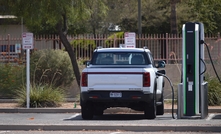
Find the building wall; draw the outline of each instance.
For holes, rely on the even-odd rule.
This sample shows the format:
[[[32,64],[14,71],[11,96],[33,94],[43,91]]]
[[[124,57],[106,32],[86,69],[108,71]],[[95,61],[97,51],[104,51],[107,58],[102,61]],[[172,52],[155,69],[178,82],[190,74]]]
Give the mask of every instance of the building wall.
[[[8,35],[9,33],[11,37],[19,37],[21,35],[22,31],[24,32],[28,32],[27,28],[24,26],[23,27],[23,31],[22,29],[22,25],[0,25],[0,36],[4,36],[3,37]]]

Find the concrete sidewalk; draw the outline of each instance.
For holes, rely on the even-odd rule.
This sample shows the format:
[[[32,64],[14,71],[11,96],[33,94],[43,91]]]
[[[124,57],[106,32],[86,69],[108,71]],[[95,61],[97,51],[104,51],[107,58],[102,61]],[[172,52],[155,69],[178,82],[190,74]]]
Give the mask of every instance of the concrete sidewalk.
[[[58,124],[52,125],[47,125],[38,124],[34,125],[0,125],[0,130],[7,131],[11,130],[12,131],[123,131],[142,132],[166,132],[170,131],[175,132],[185,132],[189,133],[194,132],[208,133],[221,132],[221,127],[219,126],[177,126],[179,125],[173,126],[162,126],[155,124],[154,126],[142,125],[137,126],[135,125],[123,125],[125,126],[119,125],[66,125],[68,124],[62,125]]]

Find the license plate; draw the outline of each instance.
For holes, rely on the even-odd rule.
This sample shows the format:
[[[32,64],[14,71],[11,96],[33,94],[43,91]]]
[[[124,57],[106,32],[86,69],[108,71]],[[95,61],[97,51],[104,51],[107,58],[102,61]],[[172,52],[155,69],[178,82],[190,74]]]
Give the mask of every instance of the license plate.
[[[110,97],[117,98],[118,98],[122,97],[122,93],[120,92],[110,92]]]

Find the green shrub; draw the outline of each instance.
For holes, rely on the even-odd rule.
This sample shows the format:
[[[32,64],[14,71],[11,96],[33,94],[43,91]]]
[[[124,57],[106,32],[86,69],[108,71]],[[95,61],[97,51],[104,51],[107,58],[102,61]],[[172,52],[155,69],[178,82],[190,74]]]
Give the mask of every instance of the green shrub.
[[[79,46],[85,50],[89,50],[91,48],[96,48],[96,46],[95,41],[91,40],[81,39],[77,39],[79,40],[74,40],[70,42],[71,46],[76,49],[78,49]]]
[[[64,101],[65,95],[64,90],[63,90],[59,88],[54,88],[50,85],[34,85],[36,86],[31,86],[30,91],[30,107],[55,107],[60,106],[63,101]],[[27,92],[26,91],[26,87],[24,87],[16,93],[18,94],[17,98],[19,101],[19,105],[25,107],[27,103],[27,99],[26,96]]]
[[[1,98],[11,98],[15,97],[15,92],[22,84],[22,80],[23,80],[21,76],[22,76],[21,73],[24,67],[25,66],[21,66],[9,64],[0,64],[0,95]]]
[[[109,36],[105,41],[105,45],[107,45],[109,47],[114,46],[114,42],[116,44],[120,44],[120,41],[119,40],[115,40],[115,38],[119,39],[123,39],[124,37],[124,32],[117,32],[119,33],[115,33]],[[120,46],[115,46],[118,47]]]
[[[208,83],[208,105],[213,106],[217,105],[221,105],[221,84],[217,78],[215,77],[208,77],[207,75],[206,80]]]
[[[38,85],[41,84],[45,84],[54,85],[55,87],[59,87],[61,86],[66,87],[70,85],[74,79],[74,74],[72,66],[71,61],[67,53],[67,52],[60,50],[52,50],[46,49],[48,50],[43,50],[35,51],[31,56],[30,62],[31,74],[31,83],[34,83]]]

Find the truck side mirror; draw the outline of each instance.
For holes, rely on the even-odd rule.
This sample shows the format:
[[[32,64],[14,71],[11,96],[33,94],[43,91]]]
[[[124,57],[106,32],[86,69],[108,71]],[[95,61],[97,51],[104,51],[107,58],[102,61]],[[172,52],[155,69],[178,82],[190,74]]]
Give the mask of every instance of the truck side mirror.
[[[89,66],[90,62],[91,61],[85,61],[82,63],[86,66],[85,67]]]
[[[158,68],[164,68],[165,66],[165,62],[163,61],[158,61],[157,65],[155,66]]]

